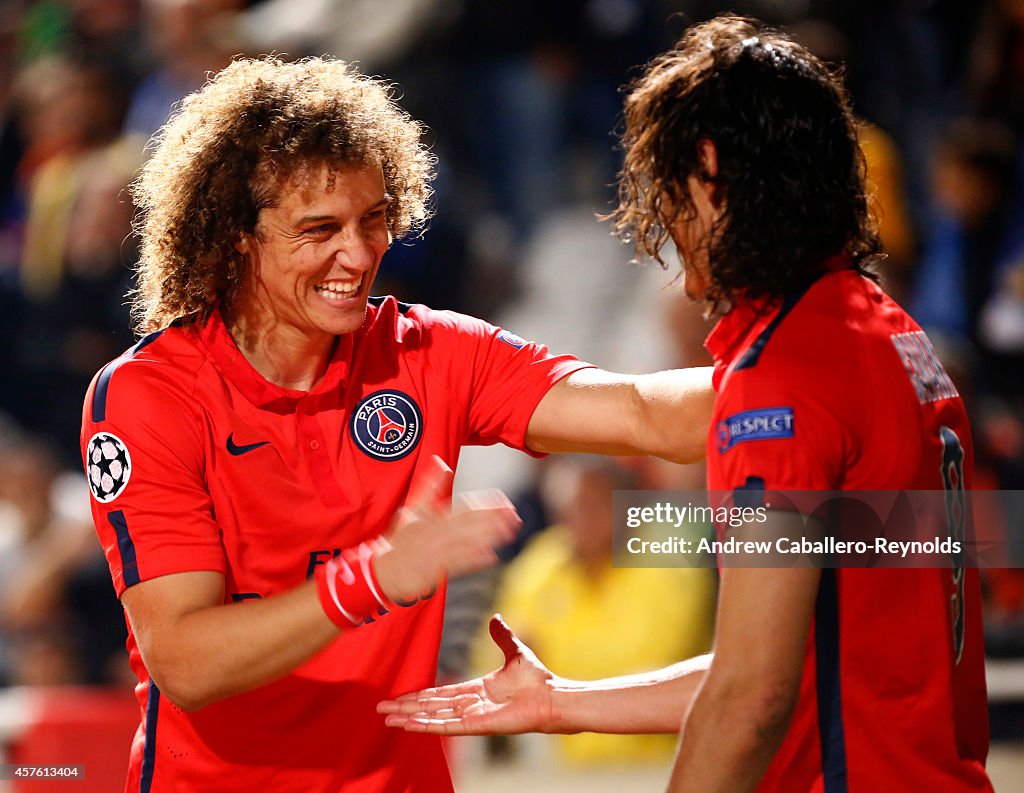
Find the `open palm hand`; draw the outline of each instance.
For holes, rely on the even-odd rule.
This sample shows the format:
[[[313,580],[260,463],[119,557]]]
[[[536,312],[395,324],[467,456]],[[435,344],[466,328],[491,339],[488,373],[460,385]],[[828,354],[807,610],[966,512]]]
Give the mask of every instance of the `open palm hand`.
[[[378,704],[378,712],[386,714],[386,724],[409,731],[453,735],[512,734],[536,731],[545,732],[553,722],[551,688],[554,677],[540,662],[531,650],[515,636],[498,614],[490,620],[489,630],[492,638],[505,655],[505,663],[501,668],[485,676],[461,683],[421,690]]]

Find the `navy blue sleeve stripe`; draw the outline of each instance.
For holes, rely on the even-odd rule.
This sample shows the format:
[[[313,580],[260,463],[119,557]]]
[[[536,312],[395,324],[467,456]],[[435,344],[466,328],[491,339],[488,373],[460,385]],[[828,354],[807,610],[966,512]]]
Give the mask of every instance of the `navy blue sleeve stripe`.
[[[764,478],[756,476],[748,476],[745,481],[744,485],[735,488],[733,495],[734,504],[738,507],[750,507],[755,508],[763,506],[764,502],[764,498],[765,482]]]
[[[95,422],[100,422],[105,420],[107,393],[110,379],[116,369],[124,359],[120,358],[109,363],[103,370],[98,379],[94,390],[92,404],[92,420]]]
[[[91,413],[93,422],[100,422],[105,420],[107,396],[110,380],[117,368],[158,338],[165,331],[161,329],[145,336],[119,358],[109,363],[102,371],[97,381],[93,396]]]
[[[142,793],[149,793],[152,785],[155,764],[156,748],[156,736],[160,697],[160,691],[154,682],[150,680],[148,688],[147,701],[145,712],[145,733],[139,792]]]
[[[107,515],[108,520],[114,529],[116,534],[121,564],[122,576],[126,587],[130,587],[140,582],[134,543],[131,537],[123,511],[118,510],[112,512]]]
[[[847,761],[842,707],[841,684],[839,614],[837,570],[833,569],[823,569],[816,603],[815,622],[816,675],[819,733],[824,786],[824,793],[848,793]]]
[[[815,278],[788,295],[784,300],[777,314],[759,335],[745,352],[735,366],[734,371],[750,368],[756,366],[763,351],[771,337],[785,318],[810,288],[817,279]]]

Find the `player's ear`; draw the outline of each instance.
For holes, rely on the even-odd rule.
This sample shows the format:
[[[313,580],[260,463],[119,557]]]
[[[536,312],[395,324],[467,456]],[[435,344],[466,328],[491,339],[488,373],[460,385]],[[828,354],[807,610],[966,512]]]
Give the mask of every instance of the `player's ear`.
[[[247,234],[243,232],[234,246],[237,252],[238,252],[244,256],[247,255],[251,252],[251,237]]]
[[[706,179],[713,180],[718,176],[718,166],[717,149],[714,143],[709,139],[704,138],[697,141],[698,155],[702,169],[702,174]]]

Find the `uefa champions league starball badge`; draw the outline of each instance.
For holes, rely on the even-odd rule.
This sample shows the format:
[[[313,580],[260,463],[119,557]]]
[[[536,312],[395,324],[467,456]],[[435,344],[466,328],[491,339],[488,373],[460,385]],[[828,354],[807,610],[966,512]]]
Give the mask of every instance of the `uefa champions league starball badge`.
[[[87,478],[92,495],[99,503],[109,503],[119,496],[125,488],[129,480],[131,472],[131,459],[127,447],[121,439],[110,433],[97,433],[90,439],[86,451]]]

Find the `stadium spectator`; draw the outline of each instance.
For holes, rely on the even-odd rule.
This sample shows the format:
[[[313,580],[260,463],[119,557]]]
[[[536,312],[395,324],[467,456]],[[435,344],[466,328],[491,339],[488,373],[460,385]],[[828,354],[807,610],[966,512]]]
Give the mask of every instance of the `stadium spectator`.
[[[951,123],[945,131],[935,152],[933,169],[934,215],[924,253],[918,268],[909,306],[913,316],[926,330],[958,340],[976,341],[979,314],[994,288],[997,255],[1005,234],[1004,208],[1011,189],[1016,153],[1015,141],[1009,129],[997,122],[964,118]]]
[[[693,28],[634,84],[626,102],[625,149],[616,229],[634,235],[639,250],[656,257],[670,236],[679,252],[688,296],[705,302],[719,320],[706,345],[715,357],[717,398],[707,445],[709,489],[745,496],[748,506],[779,490],[944,490],[955,500],[972,484],[972,447],[964,406],[926,338],[911,318],[881,291],[866,268],[881,248],[868,214],[863,161],[848,97],[837,77],[802,46],[749,20],[725,16]],[[682,732],[670,791],[992,791],[985,769],[988,736],[978,570],[722,567],[714,654],[648,674],[583,684],[554,677],[499,619],[491,622],[492,635],[507,657],[503,669],[468,683],[418,692],[380,705],[390,724],[415,732],[450,734],[529,731]],[[803,519],[776,509],[765,527],[768,536],[787,536]]]
[[[144,339],[99,372],[86,398],[82,443],[96,527],[131,627],[129,646],[143,718],[131,755],[128,789],[211,791],[284,787],[309,791],[439,791],[452,789],[438,739],[386,731],[374,702],[433,681],[443,612],[443,577],[493,564],[495,547],[513,536],[517,519],[507,500],[495,494],[466,498],[452,514],[438,504],[450,493],[444,463],[454,467],[461,445],[503,443],[535,453],[570,450],[657,454],[679,460],[699,456],[711,397],[706,368],[631,377],[606,373],[469,317],[367,296],[391,240],[417,230],[426,218],[432,159],[420,140],[422,128],[395,105],[385,84],[360,75],[344,63],[315,58],[295,64],[265,59],[236,61],[189,98],[170,121],[134,187],[141,238],[136,314]]]
[[[103,65],[78,63],[64,57],[55,56],[32,65],[19,78],[34,107],[33,144],[26,156],[25,166],[31,169],[28,194],[25,239],[20,268],[21,289],[30,300],[45,301],[53,297],[61,283],[67,234],[74,201],[82,184],[83,167],[91,154],[114,140],[120,128],[122,112],[114,74]]]
[[[61,254],[60,279],[50,297],[24,305],[13,333],[20,374],[18,407],[22,423],[49,443],[59,455],[62,466],[77,467],[79,458],[80,400],[97,368],[131,343],[130,319],[125,296],[132,286],[131,267],[136,257],[131,230],[131,206],[125,190],[141,163],[141,142],[128,136],[85,156],[78,167],[78,177],[69,207]],[[38,398],[40,393],[48,394],[46,401]]]
[[[294,54],[333,53],[337,56],[358,63],[369,73],[389,72],[413,50],[422,38],[437,36],[458,12],[448,0],[397,0],[386,5],[361,3],[350,0],[322,0],[313,4],[302,0],[265,0],[239,13],[236,18],[238,34],[249,49],[261,52],[283,49]]]
[[[1024,46],[1024,4],[1018,0],[996,0],[980,5],[980,23],[968,52],[972,55],[966,66],[964,93],[967,105],[971,112],[979,116],[999,119],[1013,128],[1018,135],[1024,134]]]
[[[222,16],[238,7],[239,0],[144,0],[142,34],[153,55],[155,65],[143,78],[133,92],[124,123],[125,132],[148,139],[167,121],[173,107],[190,93],[201,87],[210,73],[227,65],[233,52],[239,49],[222,24]]]
[[[123,614],[108,598],[97,596],[110,588],[93,537],[81,475],[60,468],[48,446],[3,419],[0,423],[0,621],[0,683],[16,685],[107,684],[124,681],[127,667],[122,657],[125,634]]]

